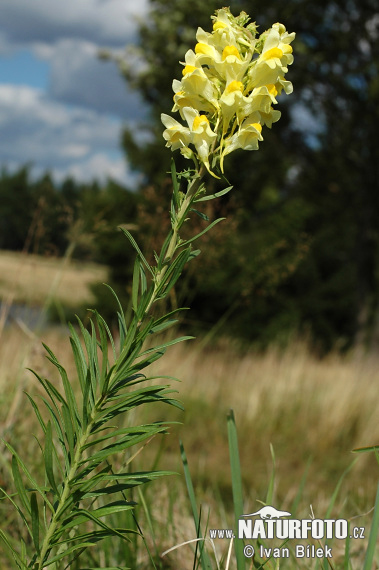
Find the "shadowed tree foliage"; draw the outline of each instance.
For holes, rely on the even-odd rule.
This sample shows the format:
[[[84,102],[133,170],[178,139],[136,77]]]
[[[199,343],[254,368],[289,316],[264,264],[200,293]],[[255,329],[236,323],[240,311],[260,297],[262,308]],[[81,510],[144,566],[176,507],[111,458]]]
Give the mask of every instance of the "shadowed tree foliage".
[[[244,10],[256,20],[261,32],[278,20],[297,35],[294,46],[295,61],[288,74],[296,93],[287,99],[284,94],[280,99],[281,120],[271,130],[265,129],[259,152],[234,152],[227,167],[235,191],[223,200],[232,215],[233,230],[211,259],[212,276],[199,257],[196,273],[188,275],[187,290],[192,291],[191,315],[208,328],[225,315],[226,329],[261,343],[287,337],[290,332],[308,331],[322,348],[329,348],[337,342],[346,347],[358,338],[372,341],[378,309],[378,185],[379,152],[376,140],[379,124],[378,34],[379,22],[375,0],[329,1],[296,0],[270,3],[257,0],[252,2],[232,1],[230,6],[234,14]],[[138,65],[127,65],[134,59],[128,53],[119,63],[127,81],[139,91],[150,108],[150,121],[137,132],[124,131],[123,144],[128,159],[135,169],[145,174],[144,188],[153,186],[161,197],[171,155],[162,138],[161,112],[170,113],[172,105],[172,79],[180,78],[185,51],[195,45],[195,31],[198,26],[211,30],[210,16],[220,5],[212,1],[152,0],[150,18],[140,26]],[[177,169],[186,166],[186,161],[176,152]]]

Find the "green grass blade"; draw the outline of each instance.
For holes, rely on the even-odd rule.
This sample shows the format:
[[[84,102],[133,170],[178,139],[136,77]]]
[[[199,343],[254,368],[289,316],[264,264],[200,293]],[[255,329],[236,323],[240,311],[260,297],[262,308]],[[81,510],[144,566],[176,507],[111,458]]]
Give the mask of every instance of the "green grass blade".
[[[329,519],[336,499],[342,483],[345,477],[355,464],[357,460],[354,460],[346,469],[341,476],[333,493],[332,498],[328,507],[326,514],[324,518]]]
[[[227,423],[229,447],[232,483],[233,503],[234,507],[235,525],[236,531],[238,528],[238,521],[243,512],[243,502],[242,483],[237,432],[233,410],[230,410],[227,416]],[[244,570],[245,566],[245,557],[243,551],[243,541],[237,538],[235,541],[235,549],[237,565],[237,570]]]
[[[363,570],[371,570],[373,567],[373,562],[379,534],[379,483],[378,485],[374,511],[372,523],[369,537],[369,541],[365,557]]]
[[[272,459],[272,470],[266,497],[266,505],[271,505],[273,501],[274,487],[275,483],[276,467],[276,463],[274,450],[272,445],[270,442],[270,451]]]
[[[190,502],[193,517],[197,534],[197,538],[202,538],[199,523],[200,523],[199,518],[194,490],[192,480],[189,469],[187,457],[184,448],[183,444],[180,440],[180,449],[185,478],[187,490]],[[209,556],[207,552],[204,548],[204,541],[200,541],[200,555],[201,565],[203,570],[212,570],[211,562]]]
[[[349,570],[350,564],[350,523],[348,520],[348,528],[347,537],[345,541],[345,545],[344,562],[344,570]]]

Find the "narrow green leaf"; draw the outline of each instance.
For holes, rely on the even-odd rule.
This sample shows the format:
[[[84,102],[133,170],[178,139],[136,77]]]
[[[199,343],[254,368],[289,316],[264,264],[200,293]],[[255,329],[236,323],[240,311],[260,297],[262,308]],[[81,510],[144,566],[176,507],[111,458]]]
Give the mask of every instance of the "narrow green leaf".
[[[374,445],[372,446],[357,448],[352,450],[353,453],[363,453],[379,451],[379,445]]]
[[[69,323],[69,327],[71,334],[70,338],[70,342],[74,358],[75,365],[77,372],[80,385],[83,394],[85,387],[85,383],[87,371],[87,363],[81,343],[78,335],[73,327],[71,323]],[[80,319],[77,317],[78,321]]]
[[[114,438],[118,438],[122,435],[131,435],[137,433],[141,433],[141,429],[150,429],[155,430],[158,424],[146,424],[142,426],[135,426],[137,427],[130,426],[114,430],[111,430],[100,438],[91,441],[86,443],[82,448],[84,450],[99,444],[99,443],[103,443],[108,440]]]
[[[54,511],[53,506],[50,501],[49,501],[43,488],[40,487],[37,482],[32,476],[24,463],[21,458],[12,446],[7,442],[4,439],[3,442],[10,452],[11,452],[12,456],[17,459],[17,462],[31,483],[33,490],[35,490],[39,493],[46,505],[48,505],[52,512]],[[28,512],[30,512],[28,508]],[[13,462],[13,457],[12,459]]]
[[[147,283],[146,274],[143,266],[140,264],[139,268],[140,272],[140,284],[141,294],[144,295],[147,290]]]
[[[76,439],[76,434],[73,427],[70,414],[67,406],[63,404],[62,409],[62,413],[65,430],[66,436],[66,441],[67,441],[71,457],[72,460],[74,456],[74,450]]]
[[[59,492],[55,480],[53,469],[53,453],[54,445],[52,439],[52,434],[51,423],[52,422],[48,421],[47,426],[45,437],[45,451],[44,455],[45,463],[45,469],[48,480],[53,490],[57,497],[59,497]]]
[[[39,512],[37,499],[35,491],[31,495],[30,506],[31,504],[31,519],[32,533],[34,545],[38,555],[40,551],[39,540]]]
[[[26,570],[28,569],[28,566],[23,562],[18,553],[14,548],[12,545],[11,540],[7,533],[4,531],[0,529],[0,538],[7,547],[11,553],[15,561],[19,568]]]
[[[15,509],[18,513],[20,518],[23,522],[31,538],[32,538],[32,533],[29,527],[28,521],[24,514],[22,510],[13,499],[11,495],[10,496],[4,488],[0,487],[1,492],[2,492],[7,499],[11,502]],[[17,496],[16,492],[13,496]]]
[[[224,218],[220,218],[214,221],[202,231],[200,233],[193,237],[181,243],[181,247],[184,247],[188,245],[199,238],[207,232],[217,224],[222,221],[226,219]]]
[[[152,296],[154,291],[154,287],[152,286],[141,296],[137,313],[136,312],[137,320],[140,322],[144,319],[147,307],[150,302]]]
[[[139,257],[137,256],[135,260],[133,273],[132,284],[132,305],[135,312],[137,312],[138,308],[139,285],[140,277],[140,270],[139,272],[140,264]]]
[[[102,392],[104,384],[107,375],[108,365],[108,339],[107,332],[103,325],[103,321],[100,318],[99,312],[95,311],[95,316],[100,338],[100,346],[102,358],[101,368],[100,375],[100,388]]]
[[[167,250],[173,235],[173,230],[171,229],[168,234],[162,246],[162,247],[158,261],[157,266],[158,270],[161,270],[162,268],[169,260],[166,260],[166,256]],[[175,210],[174,213],[175,215]]]
[[[139,354],[140,357],[144,356],[153,352],[159,351],[168,347],[187,340],[192,340],[196,337],[188,336],[183,336],[172,340],[160,345],[148,349]]]
[[[46,432],[46,425],[41,415],[38,407],[34,399],[26,392],[25,393],[29,400],[32,406],[36,416],[41,426],[44,433]]]
[[[119,310],[117,314],[118,314],[119,327],[120,339],[120,344],[121,348],[123,346],[125,337],[127,333],[127,324],[126,322],[123,308],[120,302],[116,293],[111,286],[105,283],[103,284],[110,290],[116,301]]]
[[[21,476],[19,469],[18,461],[14,454],[12,457],[12,471],[14,483],[20,499],[23,505],[27,511],[30,516],[31,513],[30,504]]]
[[[97,312],[96,313],[97,317],[102,324],[105,330],[106,331],[112,347],[112,350],[114,359],[116,359],[116,352],[114,340],[108,325],[102,316]]]
[[[220,191],[213,194],[204,196],[193,201],[195,202],[199,202],[206,201],[221,197],[229,192],[233,189],[233,186],[229,186],[229,187],[225,189]]]
[[[119,501],[92,511],[84,509],[79,509],[75,511],[74,516],[70,515],[70,520],[63,523],[62,524],[66,530],[72,528],[81,524],[87,520],[90,520],[105,530],[112,532],[112,534],[126,540],[130,540],[116,529],[109,526],[100,518],[116,512],[128,511],[134,508],[133,506],[122,501]]]
[[[191,207],[190,211],[195,213],[202,219],[206,221],[209,221],[209,217],[205,214],[196,209],[192,208]]]
[[[129,240],[137,252],[145,266],[151,274],[153,276],[153,272],[150,266],[144,256],[137,243],[129,231],[122,227],[120,227],[121,230]]]
[[[178,323],[178,319],[172,319],[157,325],[152,326],[149,332],[151,334],[157,333],[167,329]]]
[[[179,184],[177,179],[177,175],[175,162],[173,158],[171,158],[171,174],[173,185],[173,191],[174,207],[177,208],[179,207]]]
[[[79,462],[79,466],[89,462],[98,464],[103,461],[108,457],[113,454],[118,453],[125,450],[132,446],[142,442],[156,434],[161,432],[166,431],[166,427],[158,427],[154,429],[141,430],[139,434],[119,440],[87,458],[85,458]]]
[[[43,568],[46,568],[68,556],[68,555],[72,553],[76,550],[80,548],[83,549],[87,549],[85,548],[93,546],[97,543],[95,542],[85,542],[78,545],[75,545],[68,548],[62,552],[61,552],[49,559],[44,561],[43,564]]]

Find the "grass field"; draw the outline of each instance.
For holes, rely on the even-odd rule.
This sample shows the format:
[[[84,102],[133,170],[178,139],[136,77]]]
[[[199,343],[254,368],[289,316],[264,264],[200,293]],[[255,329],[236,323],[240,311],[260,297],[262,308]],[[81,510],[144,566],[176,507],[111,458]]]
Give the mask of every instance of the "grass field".
[[[182,474],[178,440],[183,440],[195,486],[198,504],[202,503],[205,521],[209,515],[209,528],[229,528],[232,524],[232,498],[226,423],[226,414],[231,407],[234,411],[238,430],[243,483],[245,512],[257,511],[266,499],[270,478],[273,472],[272,446],[275,456],[275,472],[272,502],[277,508],[291,511],[296,502],[299,518],[308,518],[311,504],[316,517],[324,519],[335,489],[340,484],[330,518],[352,518],[357,526],[369,528],[379,473],[379,466],[372,454],[353,455],[351,449],[379,443],[379,356],[358,350],[342,356],[334,352],[320,361],[303,343],[294,342],[284,351],[273,347],[265,352],[242,351],[227,339],[214,346],[204,345],[198,340],[172,347],[163,359],[154,364],[150,373],[171,375],[180,379],[180,383],[172,383],[185,407],[185,413],[166,407],[142,410],[139,417],[125,417],[127,423],[164,419],[182,423],[172,425],[167,436],[146,446],[132,463],[137,470],[151,467],[154,462],[162,469],[172,469]],[[74,367],[65,329],[50,327],[39,336],[16,325],[1,328],[0,359],[0,421],[2,436],[16,443],[26,462],[37,467],[38,447],[31,434],[39,432],[23,390],[35,394],[38,390],[35,379],[26,368],[32,368],[42,375],[58,380],[44,353],[41,340],[50,346],[75,379]],[[145,511],[139,514],[147,536],[153,536],[159,552],[195,536],[183,475],[166,477],[162,482],[155,482],[144,491],[154,531],[149,530]],[[25,299],[26,291],[37,300],[49,295],[48,289],[32,293],[33,283],[52,282],[57,271],[61,271],[62,302],[69,286],[84,301],[89,277],[104,279],[104,268],[82,269],[66,268],[41,260],[22,260],[21,269],[13,273],[20,288],[17,299]],[[194,557],[187,546],[167,556],[167,568],[192,569]],[[354,570],[362,567],[362,544],[357,539],[351,546]],[[1,485],[11,487],[10,473],[5,461],[7,455],[2,453]],[[21,257],[2,254],[0,260],[6,271],[20,262]],[[4,292],[12,286],[10,269],[6,277],[2,271]],[[335,569],[343,555],[342,547],[336,550]],[[3,503],[0,507],[3,521],[10,516]],[[216,543],[220,551],[227,549],[227,540]],[[314,568],[306,560],[303,565],[282,568]],[[142,554],[139,568],[149,568]],[[31,278],[19,279],[21,270]]]
[[[43,306],[47,298],[52,297],[59,300],[63,304],[70,307],[75,307],[86,301],[91,301],[91,295],[88,287],[90,283],[106,281],[107,272],[106,268],[97,264],[75,262],[63,259],[47,258],[35,255],[4,251],[0,251],[0,299],[9,299],[14,302]]]

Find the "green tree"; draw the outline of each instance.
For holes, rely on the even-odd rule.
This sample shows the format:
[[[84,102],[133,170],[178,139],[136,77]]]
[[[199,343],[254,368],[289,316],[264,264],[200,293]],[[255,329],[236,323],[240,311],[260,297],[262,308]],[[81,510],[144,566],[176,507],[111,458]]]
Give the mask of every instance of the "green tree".
[[[260,32],[279,20],[297,34],[294,46],[295,62],[288,75],[295,87],[295,96],[280,99],[281,120],[270,131],[266,130],[258,153],[233,153],[227,171],[233,173],[230,181],[237,189],[229,203],[239,230],[219,252],[211,290],[207,289],[209,282],[200,277],[187,288],[196,293],[191,305],[198,319],[209,325],[228,314],[228,326],[251,339],[265,342],[294,330],[310,330],[317,341],[328,349],[338,338],[345,346],[355,340],[359,332],[372,330],[376,320],[378,301],[378,147],[376,143],[378,120],[378,23],[376,2],[369,0],[334,1],[322,0],[317,3],[306,0],[270,4],[258,0],[254,2],[231,1],[231,9],[234,14],[242,10],[255,15]],[[210,30],[209,16],[219,5],[214,2],[186,2],[182,0],[152,0],[150,16],[139,28],[139,66],[129,66],[130,54],[119,62],[128,82],[139,91],[150,109],[150,119],[137,133],[125,130],[123,143],[127,158],[134,168],[144,173],[145,183],[160,187],[164,184],[163,172],[169,168],[170,152],[163,147],[160,112],[170,112],[172,105],[171,79],[180,78],[184,53],[196,43],[192,30],[198,25]],[[177,154],[178,168],[183,168],[184,160]]]

